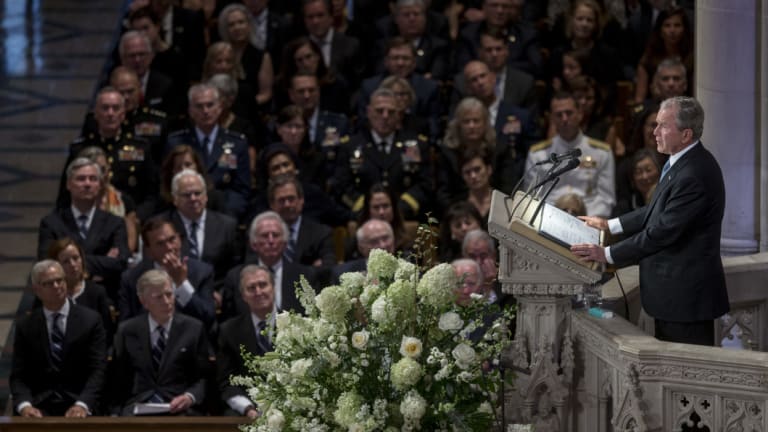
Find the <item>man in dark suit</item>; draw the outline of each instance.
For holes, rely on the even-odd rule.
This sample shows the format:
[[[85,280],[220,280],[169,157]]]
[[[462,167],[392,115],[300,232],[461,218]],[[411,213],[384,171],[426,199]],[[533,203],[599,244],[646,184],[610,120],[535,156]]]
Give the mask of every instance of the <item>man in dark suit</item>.
[[[289,238],[289,229],[278,213],[271,211],[265,211],[256,216],[251,223],[249,231],[249,245],[255,254],[246,259],[245,264],[258,264],[267,267],[274,274],[275,298],[275,305],[280,310],[292,310],[303,313],[304,311],[295,294],[295,285],[299,280],[300,276],[304,276],[313,288],[319,292],[320,282],[317,268],[287,261],[283,258]],[[247,305],[243,301],[238,292],[240,272],[244,265],[233,268],[227,275],[222,292],[222,308],[221,319],[227,319],[248,311]]]
[[[656,338],[667,341],[707,345],[714,345],[714,320],[730,310],[720,252],[720,235],[725,203],[725,191],[721,170],[716,160],[700,141],[703,129],[704,111],[697,100],[687,97],[675,97],[664,101],[657,116],[658,125],[654,131],[658,152],[671,155],[662,172],[660,180],[648,205],[615,219],[607,220],[595,217],[582,217],[590,226],[627,236],[624,240],[607,247],[590,244],[573,245],[571,250],[585,261],[609,262],[620,267],[640,263],[640,288],[642,304],[646,312],[655,319]]]
[[[405,217],[410,220],[415,220],[425,213],[431,202],[432,178],[427,137],[397,130],[399,120],[396,97],[392,91],[387,89],[378,89],[373,94],[367,109],[370,126],[348,140],[343,139],[337,168],[333,181],[333,186],[341,202],[354,211],[359,211],[362,207],[364,195],[374,183],[381,183],[392,190],[395,195],[400,198],[398,204]]]
[[[244,135],[227,130],[217,125],[222,110],[220,94],[215,86],[203,83],[192,86],[188,92],[189,104],[189,115],[192,122],[191,127],[174,132],[169,136],[168,145],[169,149],[176,145],[186,144],[195,148],[202,158],[209,176],[215,188],[225,193],[227,213],[238,219],[244,214],[250,194],[250,175],[248,145]]]
[[[121,64],[134,71],[138,77],[141,84],[142,100],[148,106],[165,112],[173,116],[180,114],[184,102],[182,93],[174,83],[173,79],[160,72],[151,70],[150,66],[154,57],[154,53],[149,39],[145,34],[131,29],[122,35],[119,45],[119,51]]]
[[[162,218],[171,221],[178,233],[183,233],[181,255],[197,259],[214,267],[214,278],[217,284],[222,282],[228,271],[240,262],[240,256],[241,246],[238,238],[237,223],[232,217],[206,208],[208,200],[205,180],[196,170],[184,169],[172,178],[171,189],[175,208],[162,214]]]
[[[38,259],[46,258],[50,244],[54,241],[66,237],[74,239],[85,252],[85,267],[91,275],[107,282],[117,282],[130,254],[127,241],[126,226],[124,220],[98,208],[97,201],[100,196],[102,174],[99,165],[87,158],[76,158],[66,168],[66,188],[71,198],[71,205],[56,209],[44,217],[40,222],[37,253]]]
[[[215,319],[215,307],[213,297],[213,267],[196,259],[181,256],[181,238],[171,222],[158,218],[152,218],[144,224],[141,233],[146,252],[144,259],[134,267],[123,273],[118,294],[119,321],[124,321],[145,312],[137,295],[137,283],[142,274],[152,269],[162,269],[168,273],[171,279],[174,295],[180,311],[203,322],[209,329]]]
[[[274,333],[276,308],[274,302],[275,293],[273,276],[269,269],[263,266],[251,264],[246,266],[240,271],[239,286],[240,295],[248,310],[222,324],[218,342],[217,369],[217,379],[222,399],[228,406],[227,415],[245,415],[252,419],[259,415],[255,405],[247,395],[243,388],[232,385],[229,380],[232,375],[243,376],[249,374],[240,351],[242,346],[251,354],[260,355],[273,350],[271,341]]]
[[[333,28],[332,4],[330,0],[303,0],[302,15],[305,27],[309,37],[320,49],[325,65],[333,72],[343,77],[350,83],[353,89],[359,81],[364,64],[360,59],[360,43],[356,38],[337,31]]]
[[[92,414],[99,406],[106,366],[106,352],[105,331],[100,317],[96,312],[68,301],[64,271],[58,262],[51,260],[43,260],[34,265],[31,275],[32,289],[42,304],[42,308],[37,308],[16,323],[11,371],[9,382],[16,413],[25,417],[62,416],[82,418]]]
[[[198,408],[202,403],[205,395],[206,375],[209,368],[209,349],[204,325],[197,319],[175,312],[176,301],[171,276],[163,270],[152,269],[143,274],[136,282],[138,297],[147,313],[136,316],[122,323],[115,337],[110,392],[112,414],[132,415],[141,414],[136,411],[137,405],[147,402],[169,403],[169,414],[199,414]]]
[[[182,53],[183,57],[186,61],[187,74],[190,80],[199,80],[202,72],[202,67],[206,49],[205,32],[206,20],[203,10],[192,10],[178,6],[169,0],[150,0],[150,7],[161,20],[161,36],[166,44]],[[187,82],[182,84],[186,86]]]
[[[349,261],[338,265],[333,268],[331,277],[332,283],[337,284],[341,275],[348,272],[365,272],[367,269],[367,259],[372,249],[382,249],[391,254],[395,254],[395,246],[394,233],[390,224],[384,220],[376,219],[370,219],[358,228],[356,232],[356,238],[357,248],[361,258]]]
[[[336,259],[331,228],[318,222],[303,214],[304,202],[304,195],[301,183],[294,175],[283,175],[271,178],[268,190],[268,198],[271,209],[280,215],[289,228],[289,238],[283,258],[303,265],[319,267],[335,265]]]
[[[269,52],[273,65],[279,65],[282,53],[283,46],[290,40],[291,26],[291,20],[286,16],[274,12],[269,9],[269,0],[244,0],[242,1],[251,13],[251,34],[250,41],[255,47]]]

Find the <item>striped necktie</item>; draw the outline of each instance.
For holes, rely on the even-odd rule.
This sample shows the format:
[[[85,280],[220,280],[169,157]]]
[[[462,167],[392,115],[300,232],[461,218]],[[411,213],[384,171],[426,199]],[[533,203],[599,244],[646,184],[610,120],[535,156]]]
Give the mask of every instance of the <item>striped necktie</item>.
[[[62,366],[63,355],[64,334],[60,325],[60,320],[63,316],[62,314],[57,312],[52,315],[51,338],[51,342],[50,347],[51,355],[54,365],[57,369]]]
[[[162,358],[166,343],[165,338],[165,331],[162,326],[158,325],[156,329],[158,336],[155,343],[152,347],[152,358],[153,366],[155,371],[159,371],[160,366]]]
[[[77,222],[79,233],[79,234],[83,239],[87,238],[88,227],[87,224],[88,220],[88,216],[83,214],[82,214],[77,218]]]
[[[285,259],[289,262],[294,262],[296,253],[296,248],[295,229],[294,225],[290,225],[289,229],[290,231],[289,238],[283,255]]]
[[[189,256],[196,259],[199,259],[200,253],[197,239],[198,223],[193,221],[190,225],[189,233],[188,238],[190,248],[189,252]]]

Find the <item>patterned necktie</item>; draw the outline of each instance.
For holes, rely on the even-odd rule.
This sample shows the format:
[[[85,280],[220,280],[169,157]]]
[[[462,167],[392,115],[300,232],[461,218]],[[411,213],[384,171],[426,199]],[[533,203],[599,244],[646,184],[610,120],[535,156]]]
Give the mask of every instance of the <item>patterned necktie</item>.
[[[199,253],[197,237],[198,223],[193,221],[190,225],[188,239],[190,248],[189,252],[189,256],[193,258],[198,259],[200,255]]]
[[[60,319],[64,316],[60,313],[55,313],[52,315],[51,338],[51,344],[50,346],[51,356],[55,367],[58,368],[62,365],[63,355],[64,334],[60,325]]]
[[[211,155],[211,153],[209,149],[210,140],[209,136],[204,136],[202,143],[202,147],[204,158],[207,164]]]
[[[267,325],[266,321],[261,320],[258,324],[258,329],[257,338],[260,344],[267,351],[272,351],[273,349],[272,343],[270,342],[269,337],[266,330],[267,329]]]
[[[79,233],[79,234],[84,240],[87,236],[88,228],[87,224],[88,220],[88,216],[83,214],[82,214],[77,218],[77,222]]]
[[[295,228],[292,224],[289,229],[290,229],[289,239],[285,250],[283,255],[285,259],[289,262],[294,262],[295,258],[296,251]]]
[[[666,174],[669,170],[671,167],[670,161],[668,160],[667,160],[664,165],[659,179],[659,182],[663,181]]]
[[[156,328],[158,335],[157,339],[155,343],[152,347],[152,360],[153,366],[155,371],[159,371],[160,366],[163,354],[165,347],[165,331],[162,326],[158,325]]]

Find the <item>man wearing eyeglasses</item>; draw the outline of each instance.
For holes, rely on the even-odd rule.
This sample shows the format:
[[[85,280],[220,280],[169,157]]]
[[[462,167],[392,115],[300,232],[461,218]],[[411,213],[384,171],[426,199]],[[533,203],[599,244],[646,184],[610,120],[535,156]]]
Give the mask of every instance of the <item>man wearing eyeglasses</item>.
[[[429,164],[428,139],[423,135],[417,135],[409,131],[397,130],[400,115],[395,95],[391,90],[380,88],[372,94],[367,110],[369,125],[349,140],[342,139],[343,144],[339,153],[337,169],[335,173],[332,190],[338,193],[340,201],[355,211],[359,211],[362,207],[364,195],[374,183],[381,183],[387,188],[391,189],[399,198],[399,207],[407,219],[414,220],[429,207],[429,197],[432,190],[431,169]]]
[[[187,257],[194,258],[209,264],[214,267],[214,278],[217,284],[223,280],[229,270],[240,262],[240,245],[237,234],[237,223],[235,219],[225,214],[206,208],[208,199],[205,180],[197,171],[185,169],[173,176],[171,186],[174,208],[163,214],[163,218],[171,221],[175,227],[177,232],[184,234],[181,249],[181,255]]]
[[[181,251],[182,244],[180,235],[170,221],[159,218],[152,218],[143,225],[141,234],[146,250],[144,258],[139,264],[123,273],[118,294],[119,318],[121,322],[138,315],[145,311],[137,295],[137,282],[142,275],[152,269],[164,270],[170,277],[177,307],[179,311],[203,322],[208,329],[215,319],[215,305],[213,296],[214,278],[213,268],[208,264],[193,258],[182,256]]]

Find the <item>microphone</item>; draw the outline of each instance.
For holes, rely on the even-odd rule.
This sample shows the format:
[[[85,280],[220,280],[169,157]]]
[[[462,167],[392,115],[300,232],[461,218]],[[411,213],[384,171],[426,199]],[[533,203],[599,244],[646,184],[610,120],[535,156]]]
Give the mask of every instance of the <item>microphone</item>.
[[[555,153],[552,153],[549,158],[549,159],[536,163],[537,166],[546,164],[551,163],[557,163],[563,161],[567,159],[576,158],[580,157],[582,153],[581,149],[576,148],[570,151],[559,155]]]
[[[580,165],[580,160],[574,157],[574,158],[569,159],[567,163],[563,166],[552,172],[542,181],[537,184],[533,189],[535,189],[541,186],[558,177],[564,173],[568,171],[572,170],[576,168]]]

